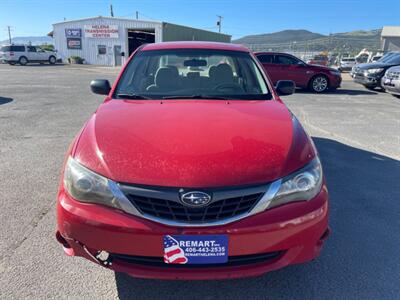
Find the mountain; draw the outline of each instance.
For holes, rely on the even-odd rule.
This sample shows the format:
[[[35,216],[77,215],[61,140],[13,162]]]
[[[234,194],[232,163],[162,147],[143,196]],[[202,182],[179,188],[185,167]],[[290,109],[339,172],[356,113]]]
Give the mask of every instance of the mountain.
[[[315,33],[305,30],[288,30],[272,33],[246,36],[233,41],[233,43],[237,43],[244,44],[254,50],[259,51],[265,50],[272,51],[324,51],[347,52],[352,52],[356,53],[365,48],[372,50],[376,50],[380,49],[380,39],[381,29],[379,29],[366,31],[362,30],[326,35]]]
[[[249,44],[275,44],[286,43],[289,41],[304,41],[316,39],[324,37],[324,35],[316,33],[311,32],[306,30],[286,30],[273,33],[254,35],[249,35],[233,41],[234,43]]]
[[[31,43],[33,45],[52,44],[53,44],[53,41],[51,37],[47,36],[27,36],[25,37],[13,37],[12,39],[12,43],[19,44],[27,44]],[[9,40],[8,39],[6,40],[0,41],[0,45],[5,44],[9,44]]]

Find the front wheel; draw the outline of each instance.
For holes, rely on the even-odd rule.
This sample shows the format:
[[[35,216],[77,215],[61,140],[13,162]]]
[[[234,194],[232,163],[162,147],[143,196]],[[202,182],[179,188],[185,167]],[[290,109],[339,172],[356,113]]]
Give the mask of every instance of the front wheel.
[[[50,56],[49,59],[49,63],[53,65],[54,64],[56,63],[56,57],[52,56]]]
[[[322,75],[317,75],[319,76],[315,76],[311,81],[309,87],[313,92],[318,93],[322,93],[328,90],[329,88],[328,78]]]

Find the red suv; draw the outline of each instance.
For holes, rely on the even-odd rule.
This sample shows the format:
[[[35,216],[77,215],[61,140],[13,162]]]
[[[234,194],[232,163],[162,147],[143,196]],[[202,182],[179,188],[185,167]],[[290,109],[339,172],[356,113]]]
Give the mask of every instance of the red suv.
[[[321,93],[326,91],[329,89],[334,89],[339,88],[342,80],[340,71],[336,69],[318,65],[312,65],[306,63],[292,55],[284,53],[260,52],[255,54],[263,66],[274,85],[280,80],[293,80],[298,88],[307,88],[317,93]]]
[[[319,157],[313,143],[298,121],[285,106],[278,95],[294,93],[294,84],[290,81],[280,81],[274,89],[255,57],[247,48],[230,44],[197,42],[176,42],[144,45],[133,54],[112,87],[107,80],[96,80],[91,83],[92,92],[107,95],[104,101],[75,138],[66,156],[58,194],[57,209],[58,227],[56,235],[66,254],[83,257],[111,270],[145,278],[178,279],[222,279],[257,275],[293,264],[309,261],[318,256],[323,242],[328,235],[328,194]]]

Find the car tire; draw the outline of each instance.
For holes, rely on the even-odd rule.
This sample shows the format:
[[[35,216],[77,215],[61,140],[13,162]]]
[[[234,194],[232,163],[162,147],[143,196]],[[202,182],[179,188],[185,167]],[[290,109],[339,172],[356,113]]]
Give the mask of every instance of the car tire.
[[[19,64],[24,66],[25,65],[29,62],[27,58],[24,56],[22,56],[20,57],[18,63],[19,61]]]
[[[329,88],[329,82],[328,78],[324,75],[316,75],[310,80],[309,87],[310,90],[316,93],[321,93],[326,92]]]
[[[57,60],[55,56],[50,56],[48,60],[50,62],[48,63],[54,65],[55,64]]]
[[[369,90],[374,91],[376,87],[372,86],[364,86]]]

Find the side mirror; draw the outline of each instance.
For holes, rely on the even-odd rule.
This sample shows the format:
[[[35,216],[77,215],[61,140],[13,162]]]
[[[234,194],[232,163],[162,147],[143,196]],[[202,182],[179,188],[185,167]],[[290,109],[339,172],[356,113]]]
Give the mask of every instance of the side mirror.
[[[275,88],[279,96],[280,95],[290,95],[294,93],[295,91],[295,85],[294,81],[288,80],[281,80],[279,81],[278,81]]]
[[[90,87],[92,92],[96,94],[104,95],[108,95],[111,89],[111,87],[109,81],[104,79],[97,79],[92,81],[91,80]]]

